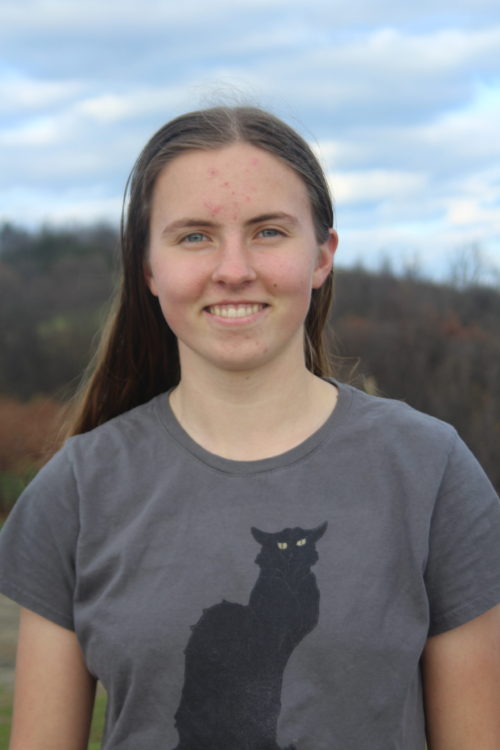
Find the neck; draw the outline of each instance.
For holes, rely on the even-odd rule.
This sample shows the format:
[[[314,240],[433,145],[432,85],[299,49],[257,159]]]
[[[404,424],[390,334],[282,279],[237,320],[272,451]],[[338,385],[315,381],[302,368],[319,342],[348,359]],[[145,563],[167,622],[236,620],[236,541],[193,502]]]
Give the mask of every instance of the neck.
[[[189,370],[189,374],[183,375],[179,384],[170,397],[171,407],[177,419],[189,435],[207,450],[223,457],[235,460],[256,460],[280,454],[300,444],[324,423],[335,406],[337,394],[336,388],[310,373],[305,367],[295,364],[294,367],[279,365],[256,372],[210,371]]]

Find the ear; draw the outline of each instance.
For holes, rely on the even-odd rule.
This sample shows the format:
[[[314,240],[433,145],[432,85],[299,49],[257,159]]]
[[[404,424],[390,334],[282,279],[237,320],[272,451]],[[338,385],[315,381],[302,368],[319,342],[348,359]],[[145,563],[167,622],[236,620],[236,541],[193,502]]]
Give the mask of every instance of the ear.
[[[257,542],[262,545],[266,542],[268,538],[272,535],[266,532],[260,530],[252,526],[251,531],[252,535]]]
[[[145,281],[152,295],[158,297],[158,292],[153,274],[150,263],[149,258],[146,256],[144,260],[143,267],[143,273]]]
[[[315,267],[313,273],[312,284],[312,288],[316,289],[322,286],[333,266],[333,260],[338,244],[338,237],[337,233],[334,229],[330,229],[327,241],[319,246],[318,250],[318,254]]]
[[[328,526],[328,522],[324,522],[323,524],[310,531],[309,534],[310,539],[314,542],[318,541],[323,535],[325,532]]]

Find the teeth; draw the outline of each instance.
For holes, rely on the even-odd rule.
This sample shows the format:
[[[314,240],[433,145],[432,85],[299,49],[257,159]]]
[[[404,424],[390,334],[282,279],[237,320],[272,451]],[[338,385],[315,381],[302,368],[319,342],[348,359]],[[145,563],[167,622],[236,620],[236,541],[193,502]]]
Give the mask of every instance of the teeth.
[[[263,308],[263,305],[257,304],[245,304],[243,305],[216,305],[209,307],[209,312],[214,315],[227,318],[242,318],[256,313]]]

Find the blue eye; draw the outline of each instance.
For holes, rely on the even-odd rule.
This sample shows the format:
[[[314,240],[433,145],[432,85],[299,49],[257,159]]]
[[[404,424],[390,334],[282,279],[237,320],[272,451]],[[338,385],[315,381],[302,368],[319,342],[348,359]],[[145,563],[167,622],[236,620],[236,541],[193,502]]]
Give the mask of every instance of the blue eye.
[[[189,234],[182,238],[183,243],[184,242],[191,243],[195,243],[202,242],[208,239],[206,235],[205,235],[201,232],[194,232]]]
[[[279,230],[271,228],[267,228],[260,230],[259,235],[265,238],[273,238],[282,234]]]

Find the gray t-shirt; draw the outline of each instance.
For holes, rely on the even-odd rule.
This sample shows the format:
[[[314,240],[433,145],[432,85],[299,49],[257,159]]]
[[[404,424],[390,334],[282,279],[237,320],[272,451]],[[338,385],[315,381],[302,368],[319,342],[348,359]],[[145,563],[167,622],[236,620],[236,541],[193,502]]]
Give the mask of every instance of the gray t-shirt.
[[[190,439],[171,412],[164,394],[84,435],[73,438],[38,474],[16,505],[0,537],[0,590],[26,607],[77,633],[90,671],[100,679],[109,695],[104,750],[262,750],[273,747],[300,750],[423,750],[425,739],[419,660],[427,637],[461,625],[500,602],[500,505],[495,492],[477,462],[450,426],[394,401],[372,397],[340,384],[338,405],[324,425],[302,444],[279,456],[257,461],[232,461],[210,454]]]

